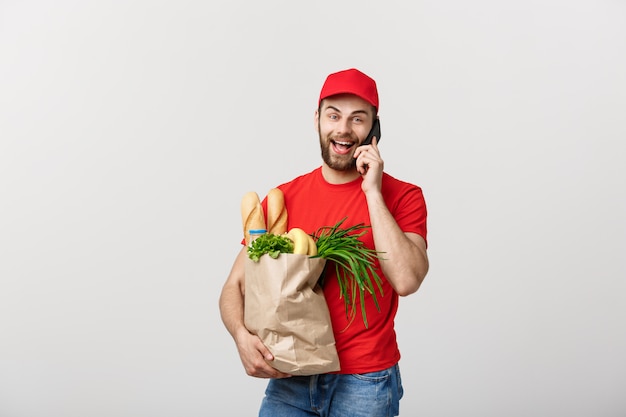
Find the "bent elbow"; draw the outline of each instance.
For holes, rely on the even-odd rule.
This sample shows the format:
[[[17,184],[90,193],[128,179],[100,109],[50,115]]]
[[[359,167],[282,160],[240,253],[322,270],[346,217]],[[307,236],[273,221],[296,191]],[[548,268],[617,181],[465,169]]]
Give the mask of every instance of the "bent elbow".
[[[401,297],[405,297],[414,293],[419,289],[420,285],[420,283],[415,283],[417,284],[409,285],[402,285],[395,288],[396,293]]]
[[[404,297],[412,294],[418,291],[424,279],[426,274],[417,274],[410,277],[394,285],[394,289],[398,295]]]

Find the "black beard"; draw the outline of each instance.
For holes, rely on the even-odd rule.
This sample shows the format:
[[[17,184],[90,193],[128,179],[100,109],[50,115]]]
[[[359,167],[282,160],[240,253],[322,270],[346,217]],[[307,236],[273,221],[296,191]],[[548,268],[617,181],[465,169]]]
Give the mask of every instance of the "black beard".
[[[335,170],[340,171],[350,171],[356,169],[356,159],[351,156],[346,155],[346,158],[334,158],[331,156],[330,149],[331,143],[330,138],[326,143],[322,138],[320,133],[319,138],[321,151],[321,155],[326,165]]]

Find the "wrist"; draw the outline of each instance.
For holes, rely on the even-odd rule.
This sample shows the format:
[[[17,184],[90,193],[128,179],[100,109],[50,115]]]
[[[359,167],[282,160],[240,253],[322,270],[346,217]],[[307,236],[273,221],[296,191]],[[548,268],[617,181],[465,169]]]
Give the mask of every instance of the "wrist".
[[[242,324],[243,325],[238,326],[233,333],[233,337],[236,343],[238,344],[245,338],[250,335],[250,333],[246,327]]]
[[[384,200],[381,189],[379,188],[371,188],[373,189],[364,190],[364,192],[368,205],[369,205],[380,202],[384,202]]]

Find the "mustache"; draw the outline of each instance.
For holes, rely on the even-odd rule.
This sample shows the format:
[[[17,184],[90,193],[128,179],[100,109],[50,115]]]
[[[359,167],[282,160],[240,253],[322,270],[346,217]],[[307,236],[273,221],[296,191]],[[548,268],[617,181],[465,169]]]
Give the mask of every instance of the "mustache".
[[[349,134],[343,134],[345,135],[333,136],[329,136],[330,141],[331,140],[338,141],[349,141],[358,142],[354,136]]]

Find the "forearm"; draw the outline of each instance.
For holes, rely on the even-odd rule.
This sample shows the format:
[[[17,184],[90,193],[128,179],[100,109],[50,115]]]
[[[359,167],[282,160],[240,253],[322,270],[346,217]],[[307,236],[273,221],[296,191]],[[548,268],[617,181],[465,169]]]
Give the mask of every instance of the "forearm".
[[[367,197],[368,206],[376,250],[382,252],[380,262],[383,273],[396,292],[400,295],[405,296],[417,291],[428,271],[429,265],[424,239],[416,234],[406,234],[400,228],[387,207],[381,193],[369,193]]]
[[[220,314],[224,325],[235,341],[242,363],[248,375],[263,378],[281,378],[289,376],[271,367],[267,362],[274,359],[272,354],[257,336],[249,332],[245,326],[244,316],[245,284],[245,260],[247,256],[245,247],[239,254],[234,263],[231,271],[222,290],[219,301]]]
[[[238,333],[245,329],[244,322],[244,308],[242,295],[238,288],[227,285],[225,285],[220,296],[220,311],[222,320],[227,330],[236,342]]]
[[[230,274],[222,290],[219,301],[220,314],[223,322],[227,330],[236,341],[239,332],[246,331],[244,323],[244,294],[243,281],[240,274],[243,274],[242,265],[240,261],[242,254],[240,253],[234,264]]]

